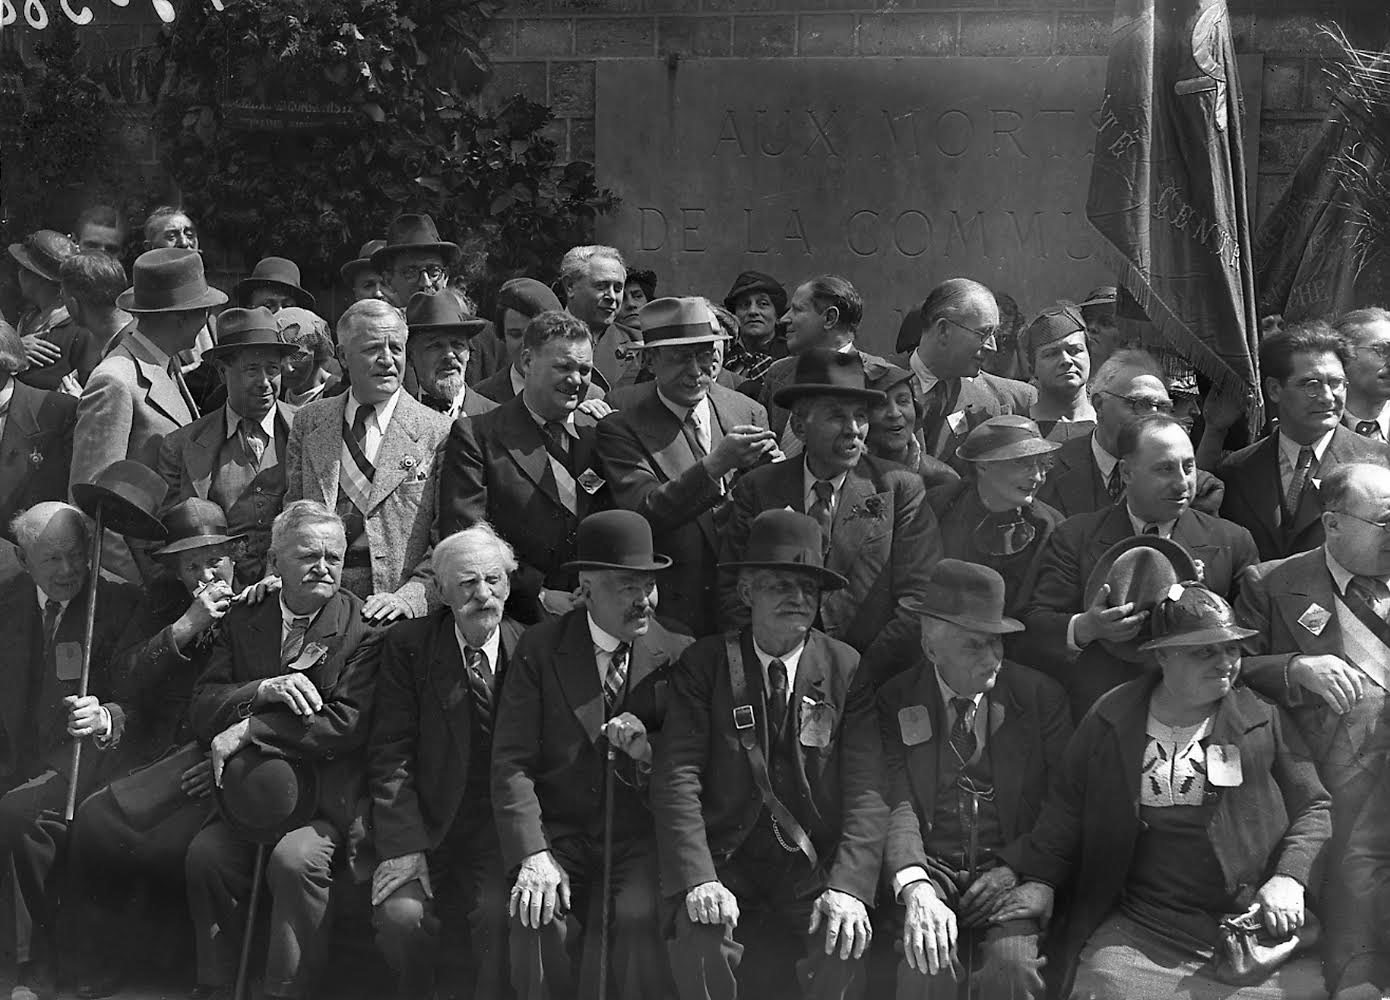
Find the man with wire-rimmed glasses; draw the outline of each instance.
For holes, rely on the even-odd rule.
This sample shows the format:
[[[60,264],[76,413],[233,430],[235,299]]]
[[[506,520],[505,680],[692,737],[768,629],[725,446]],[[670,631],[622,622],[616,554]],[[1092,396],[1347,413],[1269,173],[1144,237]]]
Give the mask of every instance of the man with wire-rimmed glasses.
[[[1336,319],[1334,328],[1346,342],[1353,358],[1345,366],[1348,383],[1343,423],[1361,435],[1383,443],[1390,442],[1390,311],[1377,307],[1351,310]]]
[[[450,269],[459,262],[461,251],[456,244],[442,241],[432,218],[428,215],[399,215],[390,225],[384,245],[372,254],[369,262],[385,279],[390,290],[392,302],[403,309],[417,291],[436,295],[445,288]]]

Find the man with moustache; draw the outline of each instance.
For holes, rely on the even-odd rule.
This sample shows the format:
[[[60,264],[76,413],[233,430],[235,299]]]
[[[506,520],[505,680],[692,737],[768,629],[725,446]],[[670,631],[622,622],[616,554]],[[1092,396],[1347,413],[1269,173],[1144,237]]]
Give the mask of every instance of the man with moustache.
[[[821,528],[826,567],[846,577],[849,585],[826,596],[821,604],[818,628],[861,652],[860,672],[876,685],[904,667],[915,645],[916,620],[907,607],[921,597],[942,548],[935,517],[926,501],[921,475],[864,453],[870,407],[884,399],[882,392],[866,389],[863,365],[858,355],[818,347],[796,355],[795,379],[777,392],[776,403],[791,410],[790,428],[803,444],[801,457],[749,470],[734,486],[728,522],[721,535],[721,562],[738,562],[749,544],[752,521],[764,510],[786,508],[811,515]],[[721,619],[726,627],[742,624],[747,612],[729,573],[720,576]]]
[[[1343,423],[1361,435],[1383,443],[1390,442],[1390,311],[1376,306],[1350,311],[1337,318],[1334,328],[1347,344],[1352,357],[1346,365],[1347,395],[1343,415]]]
[[[579,606],[576,577],[566,566],[574,557],[576,533],[582,519],[611,505],[611,491],[599,471],[594,418],[580,408],[592,374],[592,342],[586,325],[568,313],[553,311],[540,313],[526,328],[523,351],[524,384],[521,392],[497,408],[453,422],[442,459],[439,531],[443,536],[486,520],[514,547],[519,565],[513,575],[509,614],[528,625],[548,615],[565,615]]]
[[[612,817],[610,988],[619,1000],[645,1000],[670,993],[657,912],[657,868],[651,816],[644,801],[656,741],[666,712],[666,689],[671,667],[691,641],[658,625],[656,573],[671,561],[654,553],[650,526],[634,511],[612,510],[591,515],[581,522],[575,561],[566,567],[579,573],[582,606],[560,618],[545,621],[525,632],[508,667],[493,734],[492,798],[504,864],[515,875],[508,902],[512,986],[519,1000],[542,1000],[554,996],[594,996],[598,975],[598,921],[602,911],[604,815]],[[569,915],[586,929],[577,973],[572,966]],[[604,803],[605,770],[614,766],[613,802]]]
[[[18,381],[12,376],[26,365],[22,342],[12,327],[0,320],[0,538],[10,538],[10,522],[17,513],[42,501],[61,500],[68,496],[73,427],[76,419],[77,400],[66,393],[39,390]]]
[[[785,288],[774,278],[759,271],[744,271],[736,278],[724,300],[724,308],[734,315],[738,323],[737,335],[730,344],[724,368],[746,379],[740,390],[756,399],[761,391],[762,380],[773,363],[789,354],[785,337],[777,334],[777,321],[786,312],[788,303]]]
[[[674,697],[652,784],[672,972],[682,1000],[734,1000],[744,944],[734,937],[745,912],[763,913],[780,929],[802,938],[804,958],[795,962],[802,997],[831,999],[862,994],[865,954],[872,935],[869,910],[875,896],[888,811],[881,790],[881,750],[872,690],[855,649],[812,628],[822,592],[845,587],[844,577],[823,567],[820,528],[812,518],[794,511],[770,510],[754,519],[751,542],[741,560],[720,567],[738,574],[738,595],[749,610],[750,624],[733,634],[710,636],[686,650],[673,675]]]
[[[455,244],[441,240],[433,219],[428,215],[404,214],[395,218],[389,226],[384,244],[371,254],[370,264],[385,279],[389,292],[388,300],[403,308],[416,293],[439,294],[446,286],[450,271],[457,265],[461,257],[460,248]]]
[[[1171,416],[1159,412],[1126,424],[1118,439],[1119,468],[1124,486],[1123,501],[1098,511],[1068,518],[1051,535],[1021,617],[1028,628],[1019,645],[1019,656],[1058,679],[1069,692],[1074,719],[1079,721],[1095,700],[1112,688],[1141,674],[1142,663],[1119,660],[1102,648],[1102,640],[1119,643],[1134,639],[1145,624],[1145,613],[1129,603],[1110,606],[1107,587],[1101,587],[1088,607],[1084,589],[1096,566],[1111,547],[1127,538],[1152,535],[1178,543],[1200,565],[1203,583],[1212,591],[1231,600],[1242,572],[1259,561],[1254,541],[1244,528],[1192,508],[1198,475],[1191,439]]]
[[[1059,305],[1043,311],[1026,329],[1021,339],[1021,345],[1036,384],[1038,396],[1029,413],[1043,437],[1060,443],[1089,433],[1095,426],[1096,413],[1086,389],[1092,369],[1087,343],[1087,328],[1078,308],[1071,305]]]
[[[224,510],[232,533],[244,537],[247,543],[235,569],[238,588],[250,586],[263,577],[272,521],[281,509],[286,489],[284,463],[295,410],[278,399],[285,364],[298,350],[281,336],[274,316],[265,308],[249,309],[229,308],[219,316],[219,343],[204,355],[218,369],[227,394],[223,406],[166,436],[159,449],[158,470],[168,487],[164,511],[192,498],[209,500]]]
[[[465,377],[469,362],[473,338],[487,325],[485,321],[464,313],[451,294],[433,295],[421,292],[412,296],[406,309],[408,329],[407,355],[419,385],[419,401],[431,409],[453,419],[461,415],[473,416],[493,408],[495,403],[467,386]]]
[[[214,783],[220,784],[227,759],[252,744],[313,765],[318,774],[318,807],[310,822],[285,834],[270,850],[265,873],[272,901],[263,987],[264,997],[304,998],[327,953],[329,926],[327,915],[335,852],[346,844],[350,868],[358,845],[348,838],[365,785],[365,754],[381,638],[366,622],[361,600],[338,585],[348,544],[340,518],[320,503],[304,500],[289,503],[273,524],[269,566],[282,580],[277,599],[231,609],[218,633],[207,667],[194,686],[189,718],[198,741],[210,749]],[[200,829],[186,856],[188,899],[196,932],[198,997],[228,997],[234,976],[257,845],[240,838],[220,815]]]
[[[383,647],[368,754],[374,851],[379,859],[371,891],[378,946],[398,975],[396,996],[403,1000],[435,996],[441,940],[457,939],[449,901],[458,901],[466,918],[474,976],[471,995],[480,998],[500,997],[505,987],[507,881],[491,806],[490,776],[493,715],[503,680],[523,628],[503,615],[510,575],[517,565],[510,545],[484,522],[442,539],[431,555],[435,577],[446,606],[428,617],[399,623],[387,635]]]
[[[598,375],[594,380],[605,392],[636,381],[640,359],[627,349],[639,341],[636,332],[617,326],[615,322],[625,295],[627,271],[622,255],[613,247],[590,245],[571,248],[560,261],[560,280],[565,296],[566,309],[589,327],[594,346],[594,367]]]
[[[371,299],[353,303],[337,322],[338,353],[351,385],[346,393],[307,404],[296,413],[287,448],[285,502],[309,498],[333,509],[343,521],[348,543],[342,574],[342,588],[364,599],[363,613],[376,623],[426,614],[430,574],[428,557],[435,516],[437,484],[437,455],[450,427],[449,418],[422,405],[403,390],[407,330],[405,318],[398,309],[380,300]]]
[[[1226,458],[1217,469],[1227,488],[1221,516],[1246,527],[1255,538],[1262,559],[1274,559],[1317,548],[1324,538],[1320,485],[1323,477],[1340,465],[1352,462],[1390,463],[1390,447],[1341,423],[1348,390],[1346,367],[1354,358],[1347,344],[1325,321],[1316,320],[1289,326],[1265,339],[1259,347],[1259,363],[1265,394],[1280,416],[1277,431]]]

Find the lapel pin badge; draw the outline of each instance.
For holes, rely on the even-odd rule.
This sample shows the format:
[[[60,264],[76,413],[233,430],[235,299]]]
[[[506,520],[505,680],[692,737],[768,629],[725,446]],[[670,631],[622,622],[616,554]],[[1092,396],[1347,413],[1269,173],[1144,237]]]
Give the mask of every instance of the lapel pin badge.
[[[413,456],[407,456],[401,459],[400,467],[404,470],[408,471],[414,468],[416,463]]]
[[[1312,604],[1298,620],[1299,624],[1316,636],[1322,633],[1331,617],[1331,613],[1317,604]]]
[[[41,466],[44,461],[44,456],[37,446],[29,453],[29,462],[36,467]]]

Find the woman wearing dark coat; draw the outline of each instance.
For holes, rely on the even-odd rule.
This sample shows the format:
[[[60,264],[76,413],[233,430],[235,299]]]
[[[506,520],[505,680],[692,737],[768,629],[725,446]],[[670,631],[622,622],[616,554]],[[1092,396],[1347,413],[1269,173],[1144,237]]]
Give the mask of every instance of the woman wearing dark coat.
[[[1222,983],[1214,974],[1213,955],[1223,917],[1249,912],[1273,938],[1286,938],[1306,924],[1305,891],[1313,882],[1330,828],[1330,800],[1298,731],[1282,710],[1242,686],[1233,686],[1241,669],[1240,640],[1254,633],[1236,626],[1228,603],[1199,584],[1179,584],[1153,609],[1152,640],[1140,648],[1153,652],[1160,670],[1113,689],[1096,704],[1077,729],[1035,828],[1000,855],[1024,880],[995,919],[1043,918],[1051,912],[1054,889],[1068,895],[1050,932],[1051,970],[1061,987],[1057,995],[1078,1000],[1313,1000],[1326,996],[1315,951],[1296,955],[1258,985],[1237,987]]]
[[[894,462],[920,474],[927,490],[958,482],[961,476],[947,464],[924,452],[920,435],[923,412],[915,387],[915,377],[911,371],[897,366],[866,362],[865,371],[867,387],[884,393],[885,400],[871,407],[866,445],[869,453],[875,457]]]

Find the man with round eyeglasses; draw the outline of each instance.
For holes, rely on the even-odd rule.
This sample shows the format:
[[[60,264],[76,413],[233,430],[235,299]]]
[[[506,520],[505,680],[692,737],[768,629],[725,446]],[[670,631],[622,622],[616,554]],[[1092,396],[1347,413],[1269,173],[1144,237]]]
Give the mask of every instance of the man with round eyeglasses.
[[[1390,311],[1377,307],[1349,311],[1335,321],[1335,330],[1347,343],[1352,356],[1346,365],[1347,394],[1342,423],[1360,435],[1384,443],[1390,440]]]
[[[374,252],[370,259],[371,264],[385,279],[395,304],[404,307],[415,293],[438,294],[446,285],[450,268],[458,263],[462,252],[456,244],[442,241],[432,218],[428,215],[405,214],[397,217],[390,225],[384,246]]]

